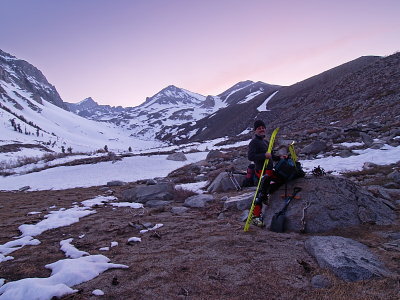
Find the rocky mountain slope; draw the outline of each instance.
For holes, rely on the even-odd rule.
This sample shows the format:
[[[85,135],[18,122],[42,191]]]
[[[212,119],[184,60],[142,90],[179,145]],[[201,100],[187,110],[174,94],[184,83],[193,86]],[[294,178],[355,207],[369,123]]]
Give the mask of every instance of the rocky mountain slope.
[[[259,116],[269,121],[272,126],[281,126],[284,130],[293,131],[339,127],[345,130],[354,127],[360,128],[371,123],[383,130],[398,127],[400,120],[400,87],[398,83],[400,79],[400,52],[387,57],[362,57],[287,88],[282,89],[269,103],[268,107],[271,111],[263,113]]]
[[[220,137],[226,135],[230,136],[234,139],[249,139],[248,135],[239,135],[252,127],[253,121],[258,118],[265,120],[271,130],[276,127],[281,127],[281,133],[292,134],[297,131],[303,135],[305,131],[334,130],[339,128],[344,131],[356,129],[362,132],[362,127],[372,123],[383,131],[393,128],[399,127],[400,116],[400,88],[398,84],[400,77],[400,52],[387,57],[368,56],[359,58],[295,84],[291,86],[279,88],[279,92],[271,98],[266,107],[259,107],[272,92],[260,94],[247,104],[235,107],[231,106],[221,110],[211,116],[205,118],[190,126],[183,125],[180,129],[197,132],[189,140],[201,140]]]
[[[49,83],[41,71],[26,61],[19,59],[1,50],[0,51],[0,97],[4,101],[11,101],[16,108],[21,109],[20,105],[15,102],[12,95],[9,95],[9,93],[17,94],[16,87],[22,91],[17,95],[21,97],[28,103],[30,107],[40,110],[36,103],[42,104],[45,100],[63,109],[68,110],[67,106],[62,100],[55,87]],[[24,93],[29,93],[33,102],[25,96],[24,98]]]

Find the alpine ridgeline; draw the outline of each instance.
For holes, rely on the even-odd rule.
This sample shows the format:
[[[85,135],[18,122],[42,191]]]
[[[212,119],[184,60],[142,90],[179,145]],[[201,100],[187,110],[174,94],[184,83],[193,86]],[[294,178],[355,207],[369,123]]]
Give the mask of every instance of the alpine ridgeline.
[[[271,85],[261,82],[244,81],[237,84],[226,91],[216,96],[205,96],[171,85],[165,88],[153,96],[146,99],[144,103],[136,107],[112,107],[108,105],[98,105],[93,99],[88,98],[76,104],[67,103],[70,110],[88,119],[110,122],[129,129],[131,135],[149,139],[158,139],[178,143],[186,142],[195,138],[202,139],[201,132],[208,132],[207,123],[214,129],[214,125],[218,126],[217,132],[213,135],[217,137],[226,135],[225,130],[231,131],[223,125],[223,120],[212,125],[208,118],[214,114],[235,106],[242,112],[247,110],[249,103],[258,97],[257,103],[266,98],[258,96],[269,94],[279,89],[279,86]],[[241,119],[246,116],[240,114],[237,118]]]
[[[325,132],[329,135],[351,132],[356,133],[376,131],[381,132],[400,127],[400,85],[400,52],[386,57],[364,56],[336,67],[290,86],[283,87],[260,82],[244,81],[237,84],[217,96],[203,96],[172,86],[165,88],[138,107],[121,109],[120,107],[105,111],[103,106],[81,110],[80,114],[95,120],[110,121],[128,128],[135,136],[145,136],[175,143],[182,143],[207,140],[228,136],[232,141],[248,140],[253,121],[258,118],[266,120],[268,128],[281,127],[281,136],[286,134],[304,136],[314,133]]]

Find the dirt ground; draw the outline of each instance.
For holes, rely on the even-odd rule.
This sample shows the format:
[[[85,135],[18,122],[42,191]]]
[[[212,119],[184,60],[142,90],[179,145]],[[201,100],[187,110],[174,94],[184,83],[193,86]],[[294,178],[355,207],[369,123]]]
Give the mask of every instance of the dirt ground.
[[[192,208],[180,215],[172,215],[169,207],[148,209],[117,208],[109,206],[96,207],[97,213],[82,218],[79,223],[47,231],[36,237],[42,243],[37,246],[27,246],[10,254],[16,259],[0,263],[0,277],[8,282],[30,277],[49,277],[51,272],[44,265],[66,258],[60,248],[59,241],[74,237],[72,244],[80,250],[107,256],[113,263],[129,265],[129,269],[111,269],[89,281],[73,287],[80,291],[62,299],[266,299],[400,299],[400,276],[349,283],[337,278],[327,270],[320,268],[314,260],[304,249],[304,242],[309,235],[293,233],[274,233],[264,229],[252,227],[249,232],[244,232],[239,211],[222,211],[222,202],[218,201],[207,208]],[[0,192],[0,245],[19,235],[18,225],[39,222],[52,206],[71,208],[73,204],[102,194],[100,187],[55,191],[23,192]],[[368,226],[328,233],[352,238],[366,244],[385,264],[393,273],[400,274],[400,252],[383,250],[382,244],[388,241],[384,232],[400,232],[400,226],[380,227]],[[311,278],[319,274],[327,275],[333,286],[323,289],[316,289],[311,286]],[[165,224],[160,229],[142,234],[133,225],[147,222]],[[141,237],[143,241],[131,245],[127,244],[127,239],[134,236]],[[109,246],[113,240],[120,244],[106,252],[98,248]],[[94,289],[101,289],[106,295],[99,297],[91,294]],[[125,187],[112,188],[118,198]],[[42,211],[40,215],[26,215],[33,211]],[[77,238],[84,233],[84,238]]]

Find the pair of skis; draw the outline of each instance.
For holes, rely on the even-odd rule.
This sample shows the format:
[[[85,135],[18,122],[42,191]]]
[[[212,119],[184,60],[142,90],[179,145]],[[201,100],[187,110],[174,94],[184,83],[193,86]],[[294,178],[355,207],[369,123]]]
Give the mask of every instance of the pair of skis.
[[[261,177],[264,173],[264,171],[267,165],[268,165],[269,159],[265,159],[263,167],[261,173],[260,180],[258,180],[258,184],[255,192],[250,210],[244,227],[244,231],[247,232],[249,229],[252,220],[254,208],[255,206],[255,201],[260,187],[261,181]],[[279,130],[279,127],[275,129],[271,135],[269,143],[267,152],[271,154],[273,146],[275,139],[275,138]]]
[[[242,188],[235,177],[233,171],[227,169],[226,172],[233,185],[237,191],[241,191],[242,189]]]

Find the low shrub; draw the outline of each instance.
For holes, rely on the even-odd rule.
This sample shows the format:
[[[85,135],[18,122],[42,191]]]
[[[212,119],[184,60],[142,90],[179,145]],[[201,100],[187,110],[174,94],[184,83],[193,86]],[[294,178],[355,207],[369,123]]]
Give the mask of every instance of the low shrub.
[[[175,188],[174,191],[174,201],[180,202],[184,202],[185,200],[186,199],[191,196],[198,194],[194,192],[193,191],[182,188]]]

